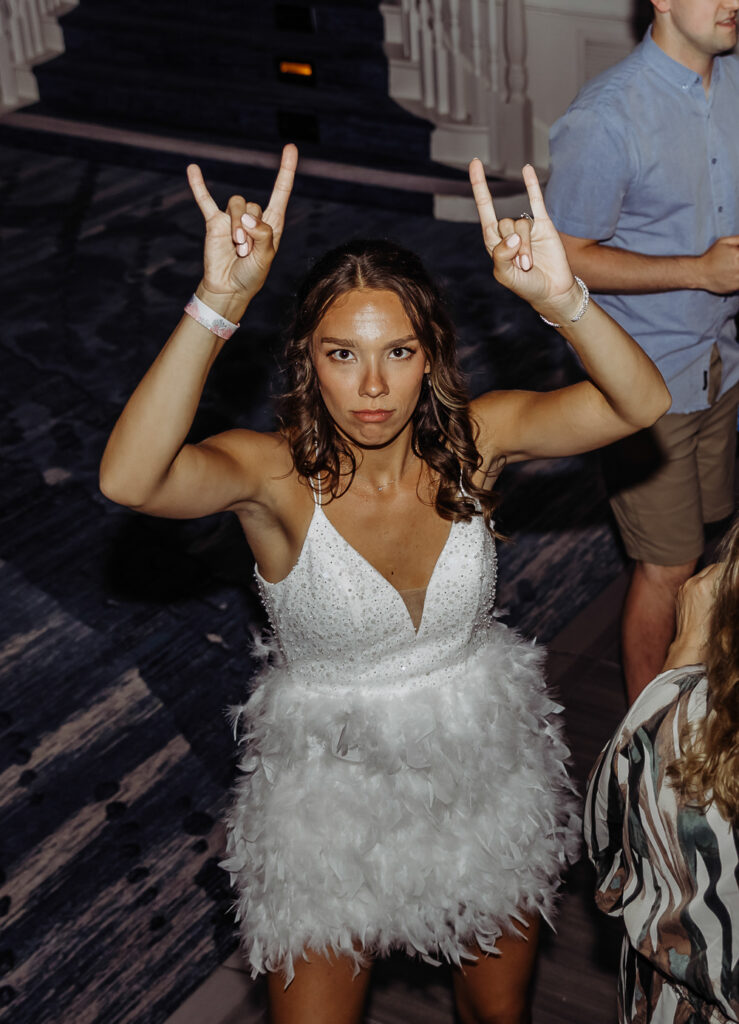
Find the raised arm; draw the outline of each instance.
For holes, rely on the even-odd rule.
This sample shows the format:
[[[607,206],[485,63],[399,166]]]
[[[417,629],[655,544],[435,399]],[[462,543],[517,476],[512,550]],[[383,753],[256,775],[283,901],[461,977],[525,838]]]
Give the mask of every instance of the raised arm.
[[[570,269],[562,243],[547,213],[535,171],[529,165],[522,170],[533,215],[533,225],[526,218],[497,220],[481,162],[477,159],[470,164],[470,177],[487,250],[493,260],[495,278],[530,304],[542,316],[556,324],[577,353],[590,380],[549,392],[491,392],[472,402],[472,413],[480,428],[478,445],[484,457],[506,456],[508,460],[568,455],[600,447],[651,424],[669,408],[670,395],[656,367],[631,337],[594,302],[584,303],[585,295]]]
[[[257,498],[271,452],[278,445],[273,437],[235,430],[194,445],[183,444],[195,414],[209,370],[225,341],[215,331],[229,332],[216,322],[218,317],[236,324],[265,281],[281,239],[297,161],[296,147],[286,145],[270,202],[265,210],[237,195],[230,199],[226,212],[220,210],[208,191],[198,165],[188,166],[188,181],[206,224],[203,277],[194,294],[217,316],[213,317],[200,306],[199,320],[185,314],[126,405],[111,434],[101,462],[100,485],[103,493],[113,501],[151,514],[172,517],[195,517],[231,508]]]
[[[572,271],[587,281],[589,287],[596,292],[633,294],[652,293],[686,289],[704,290],[718,294],[728,294],[739,290],[739,236],[729,236],[718,239],[705,253],[696,256],[682,255],[657,256],[628,251],[595,240],[560,234]]]

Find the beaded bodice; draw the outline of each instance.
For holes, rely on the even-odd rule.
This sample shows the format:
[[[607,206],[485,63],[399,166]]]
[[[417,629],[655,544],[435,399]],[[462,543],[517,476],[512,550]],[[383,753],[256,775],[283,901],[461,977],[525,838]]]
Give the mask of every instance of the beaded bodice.
[[[417,633],[401,594],[362,555],[351,546],[329,521],[320,505],[316,504],[300,556],[287,578],[271,584],[254,571],[279,649],[288,667],[312,685],[327,686],[374,684],[394,677],[397,681],[423,679],[439,674],[479,647],[490,628],[497,567],[494,541],[481,517],[453,524],[428,584],[421,621]]]

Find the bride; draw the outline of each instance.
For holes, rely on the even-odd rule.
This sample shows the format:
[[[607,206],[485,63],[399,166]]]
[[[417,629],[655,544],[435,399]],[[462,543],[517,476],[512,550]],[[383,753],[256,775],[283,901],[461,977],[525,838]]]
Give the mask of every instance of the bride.
[[[267,209],[236,195],[221,212],[194,164],[188,178],[206,226],[203,276],[178,325],[132,395],[111,434],[101,465],[101,488],[110,499],[151,515],[190,518],[227,510],[236,514],[257,562],[256,575],[273,630],[272,654],[237,717],[241,752],[225,865],[234,880],[245,955],[254,973],[268,972],[270,1015],[275,1024],[358,1021],[373,959],[395,948],[451,964],[461,1021],[524,1022],[539,921],[550,914],[561,867],[579,846],[575,802],[564,766],[568,751],[541,673],[542,653],[491,618],[496,572],[491,485],[505,462],[582,452],[612,442],[657,420],[670,402],[656,368],[627,334],[590,299],[585,285],[572,275],[531,166],[523,169],[533,217],[497,219],[480,161],[470,164],[471,183],[494,276],[558,328],[576,351],[590,380],[549,392],[497,391],[469,401],[456,360],[454,331],[434,285],[416,256],[390,241],[353,241],[319,259],[300,288],[285,355],[289,389],[282,401],[280,425],[272,434],[233,429],[194,445],[185,443],[210,367],[264,283],[281,240],[298,154],[287,146]]]

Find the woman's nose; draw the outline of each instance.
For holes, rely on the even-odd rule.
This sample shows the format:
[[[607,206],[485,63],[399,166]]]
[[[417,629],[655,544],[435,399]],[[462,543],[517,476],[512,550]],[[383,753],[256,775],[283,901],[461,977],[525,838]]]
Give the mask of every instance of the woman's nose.
[[[366,368],[360,384],[360,393],[369,397],[377,397],[388,392],[386,381],[378,366],[371,365]]]

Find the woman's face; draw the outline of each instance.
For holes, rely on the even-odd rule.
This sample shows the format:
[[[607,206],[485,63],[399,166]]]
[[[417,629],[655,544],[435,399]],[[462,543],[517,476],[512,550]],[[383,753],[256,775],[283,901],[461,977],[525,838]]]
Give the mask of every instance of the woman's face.
[[[388,290],[356,289],[339,297],[329,308],[315,330],[312,341],[312,357],[324,403],[336,426],[354,442],[364,447],[382,446],[395,438],[410,420],[418,401],[425,372],[429,370],[429,364],[398,296]]]

